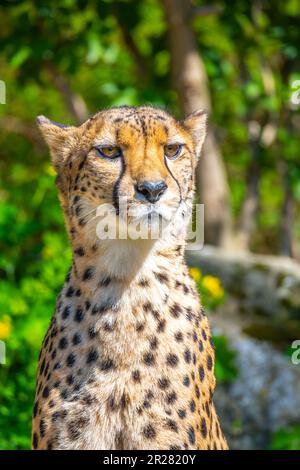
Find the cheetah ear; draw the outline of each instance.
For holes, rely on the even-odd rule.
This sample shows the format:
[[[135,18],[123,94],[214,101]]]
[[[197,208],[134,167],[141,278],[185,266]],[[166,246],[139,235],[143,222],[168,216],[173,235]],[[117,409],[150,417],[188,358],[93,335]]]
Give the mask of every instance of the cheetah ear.
[[[207,132],[207,119],[208,115],[206,111],[201,109],[191,114],[184,119],[183,123],[190,133],[192,135],[195,151],[197,158],[199,157]]]
[[[67,126],[54,121],[52,121],[44,116],[37,116],[37,123],[46,143],[48,144],[54,167],[57,171],[61,167],[64,162],[65,158],[69,155],[70,151],[76,140],[77,128],[72,126]]]

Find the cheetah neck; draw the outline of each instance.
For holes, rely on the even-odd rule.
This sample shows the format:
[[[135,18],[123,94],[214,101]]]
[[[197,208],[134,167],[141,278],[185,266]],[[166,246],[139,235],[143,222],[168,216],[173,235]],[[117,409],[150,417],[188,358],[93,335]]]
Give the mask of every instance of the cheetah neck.
[[[108,279],[116,283],[128,286],[140,281],[144,277],[154,272],[165,271],[175,274],[178,274],[184,265],[183,257],[184,245],[182,241],[170,246],[160,243],[153,243],[146,241],[123,241],[118,240],[107,243],[102,243],[95,247],[85,247],[84,252],[85,256],[78,256],[78,249],[74,249],[73,262],[71,273],[74,281],[86,290],[95,292],[102,286],[108,283]]]
[[[145,304],[150,301],[155,304],[157,309],[164,308],[165,303],[171,289],[186,276],[186,267],[183,256],[185,245],[186,226],[180,218],[179,222],[175,216],[161,238],[155,240],[151,239],[146,240],[114,239],[105,240],[95,237],[97,227],[90,224],[81,228],[77,226],[75,237],[70,236],[73,252],[73,263],[62,293],[62,298],[67,297],[67,301],[75,308],[81,309],[84,304],[93,306],[97,310],[111,311],[116,310],[128,311],[136,305]],[[68,295],[73,298],[68,299]]]
[[[62,292],[62,299],[66,299],[75,308],[83,308],[83,305],[91,306],[96,310],[119,310],[127,306],[132,306],[151,301],[159,310],[163,307],[169,294],[170,287],[174,285],[176,280],[184,277],[186,268],[183,257],[184,247],[184,239],[176,239],[171,243],[167,243],[160,240],[153,243],[146,241],[121,241],[115,240],[105,243],[79,245],[75,240],[73,246],[73,264]]]

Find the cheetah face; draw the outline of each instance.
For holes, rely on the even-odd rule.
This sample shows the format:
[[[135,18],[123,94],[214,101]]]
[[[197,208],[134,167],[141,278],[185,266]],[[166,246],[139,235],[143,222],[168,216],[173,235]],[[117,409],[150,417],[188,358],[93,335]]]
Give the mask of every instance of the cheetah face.
[[[49,146],[54,164],[58,174],[57,182],[60,193],[60,198],[67,217],[77,217],[79,225],[84,225],[90,214],[94,216],[97,208],[104,204],[115,209],[118,217],[129,222],[143,220],[150,221],[153,214],[169,223],[180,209],[182,214],[191,206],[196,162],[205,137],[206,115],[203,111],[196,112],[180,123],[166,112],[152,107],[121,107],[99,112],[79,127],[65,127],[42,117],[37,118],[40,128]]]

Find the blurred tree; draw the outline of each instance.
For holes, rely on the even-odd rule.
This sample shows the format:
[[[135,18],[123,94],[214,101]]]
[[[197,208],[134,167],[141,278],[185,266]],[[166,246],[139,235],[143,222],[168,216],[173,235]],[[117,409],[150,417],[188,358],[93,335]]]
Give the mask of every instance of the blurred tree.
[[[164,0],[165,14],[168,25],[171,55],[172,73],[174,87],[177,91],[180,104],[182,110],[186,115],[202,108],[211,112],[211,101],[207,76],[204,64],[201,58],[191,24],[194,11],[190,0]],[[211,124],[210,125],[197,171],[198,188],[200,195],[200,201],[205,207],[205,241],[212,244],[227,247],[232,244],[232,221],[229,197],[229,190],[224,162]],[[211,13],[211,11],[198,9],[196,15]]]
[[[246,117],[248,129],[250,157],[246,172],[246,189],[244,198],[241,206],[237,229],[237,235],[239,247],[244,250],[249,250],[252,238],[257,228],[257,221],[256,219],[259,207],[259,200],[260,196],[259,192],[261,171],[262,169],[261,160],[263,157],[264,148],[272,144],[276,135],[277,122],[277,115],[269,109],[265,107],[259,107],[249,102],[248,109]],[[261,76],[261,81],[264,94],[272,100],[276,94],[274,76],[270,66],[260,48],[258,48],[257,55],[257,62]],[[262,4],[261,0],[254,0],[251,4],[249,15],[249,20],[253,41],[257,40],[261,32],[261,24]],[[239,53],[239,59],[241,70],[241,77],[246,87],[248,81],[251,80],[251,73],[245,65],[244,58],[249,52],[249,47],[253,48],[248,34],[246,37],[242,36],[237,46]]]

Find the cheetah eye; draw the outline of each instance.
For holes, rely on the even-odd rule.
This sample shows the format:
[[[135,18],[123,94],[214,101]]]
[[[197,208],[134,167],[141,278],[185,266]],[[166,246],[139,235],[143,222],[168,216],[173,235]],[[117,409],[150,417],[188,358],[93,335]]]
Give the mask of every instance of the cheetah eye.
[[[96,146],[95,149],[98,155],[99,156],[110,159],[114,159],[120,157],[122,153],[121,148],[117,146]]]
[[[164,152],[166,157],[170,159],[176,159],[180,154],[183,147],[183,145],[181,144],[168,144],[164,146]]]

